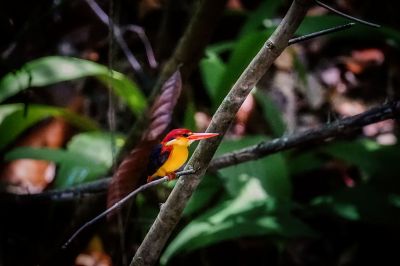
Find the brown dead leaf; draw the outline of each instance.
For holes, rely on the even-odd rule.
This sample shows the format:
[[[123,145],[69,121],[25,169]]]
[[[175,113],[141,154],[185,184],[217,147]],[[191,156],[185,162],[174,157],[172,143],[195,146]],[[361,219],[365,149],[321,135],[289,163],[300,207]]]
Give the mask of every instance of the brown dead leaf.
[[[107,205],[111,206],[125,196],[134,189],[145,176],[145,172],[147,165],[149,155],[154,145],[158,143],[167,129],[171,122],[173,111],[181,92],[182,86],[181,74],[178,70],[165,82],[158,97],[157,97],[152,106],[149,113],[149,125],[147,130],[143,133],[141,141],[122,162],[113,176],[112,181],[109,187],[108,194]]]
[[[55,175],[55,167],[54,163],[48,161],[27,159],[13,160],[5,165],[0,173],[0,179],[4,181],[7,185],[7,190],[10,192],[19,194],[34,193],[40,193],[51,183]],[[15,146],[20,147],[25,146],[30,147],[38,147],[57,148],[63,146],[65,142],[69,137],[70,129],[68,124],[62,118],[55,118],[47,123],[36,128],[32,132],[21,139]]]
[[[368,49],[358,50],[352,51],[351,55],[350,57],[346,57],[342,59],[344,62],[347,69],[355,74],[360,74],[367,68],[371,66],[378,66],[382,64],[384,62],[385,58],[384,54],[380,49],[374,48],[370,48]]]
[[[235,135],[242,136],[245,134],[246,126],[253,111],[255,107],[255,100],[253,95],[249,94],[238,111],[238,112],[236,116],[236,122],[234,126],[234,131]]]
[[[88,247],[87,247],[86,251],[78,255],[75,260],[75,266],[112,266],[112,261],[110,256],[104,252],[103,245],[101,240],[98,236],[94,236],[89,243]]]
[[[56,173],[56,168],[54,163],[48,161],[27,159],[21,159],[12,161],[4,165],[0,172],[0,180],[7,184],[7,191],[18,194],[35,193],[41,193],[53,180]],[[62,147],[71,135],[71,127],[63,118],[53,118],[50,120],[34,128],[16,142],[15,147],[35,147],[58,148]],[[72,111],[80,111],[83,105],[83,99],[80,97],[76,97],[71,103],[68,108]]]

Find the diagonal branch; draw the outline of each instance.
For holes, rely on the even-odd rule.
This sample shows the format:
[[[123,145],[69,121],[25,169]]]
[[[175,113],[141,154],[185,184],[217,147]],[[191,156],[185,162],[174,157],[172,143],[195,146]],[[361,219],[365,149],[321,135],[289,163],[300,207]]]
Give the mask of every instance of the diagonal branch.
[[[367,111],[357,115],[345,118],[323,126],[294,134],[290,136],[278,138],[271,141],[267,141],[226,154],[212,160],[209,166],[209,170],[216,170],[252,160],[255,160],[290,148],[303,146],[309,144],[330,140],[344,135],[361,128],[367,125],[389,119],[395,119],[400,113],[400,101],[396,101],[394,102],[390,102],[378,107],[375,107]]]
[[[195,190],[207,168],[222,138],[235,117],[236,113],[251,90],[256,84],[288,44],[288,42],[302,21],[312,0],[295,0],[288,11],[281,23],[236,82],[214,115],[207,132],[216,132],[221,133],[221,137],[212,140],[200,142],[198,146],[185,169],[193,169],[197,172],[184,179],[180,178],[168,199],[161,209],[156,219],[132,260],[131,265],[151,265],[155,264],[169,236],[181,217],[182,212],[187,202]]]

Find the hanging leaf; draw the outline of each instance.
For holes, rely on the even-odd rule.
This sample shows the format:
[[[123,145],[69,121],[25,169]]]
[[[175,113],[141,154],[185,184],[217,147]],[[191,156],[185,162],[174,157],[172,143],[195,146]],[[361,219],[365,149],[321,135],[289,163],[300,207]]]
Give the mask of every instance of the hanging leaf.
[[[281,153],[268,156],[255,161],[251,161],[219,170],[224,179],[223,183],[224,183],[228,192],[232,195],[236,195],[242,188],[249,178],[254,177],[259,178],[261,183],[268,194],[273,197],[285,201],[291,199],[291,191],[292,189],[288,171],[288,167],[285,159]],[[239,140],[229,141],[224,141],[218,149],[217,154],[219,155],[253,145],[265,140],[265,137],[246,137]]]
[[[136,84],[127,77],[118,72],[110,70],[105,66],[86,60],[70,57],[50,56],[37,59],[27,63],[17,71],[9,73],[0,80],[0,102],[13,95],[28,88],[35,87],[41,87],[51,85],[60,82],[67,81],[92,76],[97,78],[102,82],[106,84],[111,83],[112,87],[117,95],[121,97],[127,104],[135,115],[140,115],[146,106],[146,99]]]
[[[145,178],[145,172],[152,147],[155,145],[161,140],[162,136],[167,129],[171,122],[173,111],[181,92],[182,84],[181,75],[178,69],[163,85],[160,94],[155,100],[149,112],[149,124],[148,128],[143,134],[141,141],[120,164],[112,179],[108,192],[107,205],[111,206],[130,192],[137,186],[141,179]]]
[[[86,133],[82,133],[74,136],[67,145],[67,152],[74,154],[79,154],[101,166],[95,169],[89,164],[75,164],[69,161],[63,161],[60,165],[54,185],[55,188],[62,188],[69,187],[101,178],[106,175],[113,163],[113,154],[117,153],[122,146],[124,141],[122,136],[103,132],[88,132]]]
[[[206,88],[209,96],[215,105],[218,104],[217,101],[218,86],[221,79],[226,70],[226,66],[219,56],[214,52],[206,51],[206,58],[203,58],[200,62],[200,69],[203,81]]]
[[[238,40],[235,45],[233,49],[223,74],[219,79],[219,83],[216,92],[213,103],[214,103],[214,108],[216,109],[231,88],[244,70],[259,50],[263,44],[267,36],[269,36],[272,32],[272,30],[265,31],[257,31],[247,34]]]
[[[23,104],[8,104],[6,105],[0,105],[0,150],[4,148],[17,138],[22,132],[39,121],[49,117],[62,117],[71,124],[83,130],[97,130],[98,128],[97,124],[89,118],[76,114],[64,108],[55,107],[43,105],[30,105],[27,113],[25,115]]]

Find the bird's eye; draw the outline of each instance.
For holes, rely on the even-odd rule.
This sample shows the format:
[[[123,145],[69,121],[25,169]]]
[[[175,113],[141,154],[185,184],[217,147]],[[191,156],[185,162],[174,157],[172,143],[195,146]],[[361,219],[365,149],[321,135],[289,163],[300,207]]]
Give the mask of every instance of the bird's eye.
[[[189,137],[189,135],[190,134],[186,133],[181,136],[185,137]]]

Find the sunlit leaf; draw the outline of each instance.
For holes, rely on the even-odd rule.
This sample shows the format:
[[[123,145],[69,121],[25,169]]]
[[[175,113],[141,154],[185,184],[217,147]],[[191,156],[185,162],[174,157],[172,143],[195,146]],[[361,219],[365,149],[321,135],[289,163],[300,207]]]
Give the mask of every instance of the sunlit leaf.
[[[176,254],[189,251],[214,244],[226,240],[247,236],[274,235],[287,237],[311,235],[313,234],[312,230],[300,221],[287,213],[275,214],[269,213],[266,201],[268,196],[257,178],[250,178],[243,186],[236,199],[226,201],[215,207],[191,222],[177,235],[167,248],[161,258],[161,264],[165,264]]]
[[[85,155],[95,161],[100,162],[108,167],[111,167],[113,163],[113,153],[115,155],[122,146],[124,142],[124,139],[121,135],[102,132],[87,132],[76,135],[71,139],[67,145],[67,150],[74,152],[78,152]]]
[[[97,78],[105,84],[111,83],[115,93],[121,97],[135,114],[140,114],[144,109],[146,105],[146,99],[136,84],[127,77],[120,73],[115,71],[110,71],[107,67],[91,61],[71,57],[51,56],[37,59],[27,63],[18,70],[7,74],[0,81],[0,102],[11,96],[12,96],[23,90],[33,87],[41,87],[51,85],[60,82],[67,81],[92,76]]]
[[[212,199],[216,196],[219,191],[223,191],[223,185],[221,181],[217,176],[208,174],[203,177],[201,182],[185,207],[183,215],[185,216],[189,216],[200,210],[208,205]]]
[[[43,105],[36,105],[30,104],[28,111],[25,115],[23,104],[8,104],[6,105],[0,105],[0,149],[2,149],[8,145],[13,141],[25,130],[36,123],[46,118],[58,116],[63,118],[73,125],[83,130],[97,130],[98,128],[97,124],[89,118],[76,114],[64,108],[55,107]]]
[[[268,195],[278,199],[287,200],[291,199],[291,190],[292,192],[291,184],[288,173],[288,167],[285,159],[282,154],[274,154],[257,160],[244,163],[225,168],[220,170],[221,175],[224,177],[224,183],[228,191],[233,195],[237,194],[250,177],[258,177]],[[218,155],[222,154],[252,145],[254,145],[266,139],[262,137],[246,137],[239,140],[232,140],[234,141],[227,140],[222,142],[217,152]]]
[[[68,187],[100,178],[106,175],[113,163],[113,157],[123,145],[124,140],[120,135],[101,132],[88,132],[75,135],[67,145],[68,152],[75,153],[79,153],[97,164],[100,164],[105,167],[94,170],[86,165],[74,164],[70,162],[65,162],[61,163],[54,186],[56,188]]]
[[[215,105],[219,103],[216,102],[217,92],[218,86],[222,76],[225,73],[226,67],[224,63],[217,54],[212,52],[208,51],[205,58],[200,61],[200,69],[203,81],[210,97]]]

